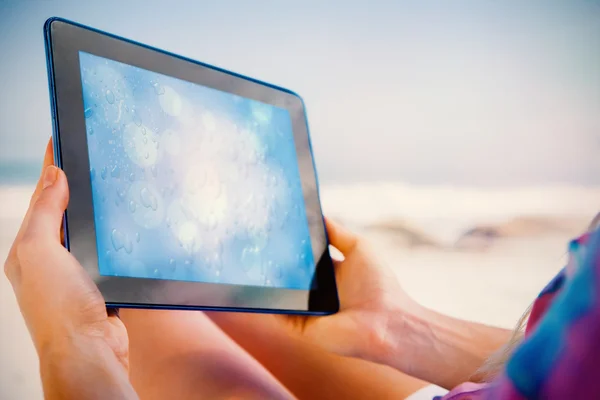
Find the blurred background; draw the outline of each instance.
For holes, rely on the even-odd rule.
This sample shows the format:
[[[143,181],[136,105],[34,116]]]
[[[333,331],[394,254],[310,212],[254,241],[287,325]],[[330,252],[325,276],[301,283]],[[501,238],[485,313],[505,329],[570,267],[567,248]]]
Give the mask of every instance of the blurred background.
[[[302,95],[306,103],[325,213],[370,237],[383,259],[394,266],[409,293],[428,306],[455,316],[511,328],[537,293],[565,262],[567,239],[583,232],[600,207],[600,2],[592,0],[546,1],[314,1],[292,2],[264,1],[98,1],[0,1],[0,259],[5,258],[33,190],[51,128],[42,27],[47,17],[58,16],[291,89]],[[0,398],[5,399],[41,399],[36,356],[7,280],[0,277]]]

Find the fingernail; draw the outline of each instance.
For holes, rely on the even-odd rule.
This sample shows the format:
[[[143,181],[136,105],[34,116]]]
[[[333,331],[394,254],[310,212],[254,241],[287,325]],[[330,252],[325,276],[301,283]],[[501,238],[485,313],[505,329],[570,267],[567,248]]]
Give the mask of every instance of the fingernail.
[[[58,170],[59,169],[54,166],[47,166],[44,172],[43,181],[43,187],[44,189],[50,186],[56,181],[58,174]]]

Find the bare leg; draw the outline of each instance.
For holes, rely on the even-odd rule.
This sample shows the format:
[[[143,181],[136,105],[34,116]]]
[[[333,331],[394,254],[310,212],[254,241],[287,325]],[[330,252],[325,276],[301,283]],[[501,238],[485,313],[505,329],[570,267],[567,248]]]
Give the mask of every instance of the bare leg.
[[[268,369],[282,383],[300,399],[402,399],[422,388],[428,384],[387,367],[360,360],[336,356],[290,335],[278,328],[278,324],[273,315],[218,313],[207,313],[226,333]]]
[[[404,398],[426,384],[388,368],[357,360],[335,356],[287,335],[271,324],[273,316],[213,313],[215,320],[237,341],[238,345],[201,312],[189,312],[130,310],[121,310],[121,316],[129,332],[130,342],[131,379],[135,388],[142,399],[185,398],[266,398],[271,399],[291,397],[289,390],[298,398],[315,399],[341,398],[348,399],[381,398]]]
[[[128,310],[122,309],[121,318],[127,327],[130,340],[130,377],[133,385],[141,399],[220,399],[229,398],[260,399],[284,399],[293,398],[289,391],[280,383],[258,362],[249,355],[226,335],[201,312],[162,311],[152,310]]]

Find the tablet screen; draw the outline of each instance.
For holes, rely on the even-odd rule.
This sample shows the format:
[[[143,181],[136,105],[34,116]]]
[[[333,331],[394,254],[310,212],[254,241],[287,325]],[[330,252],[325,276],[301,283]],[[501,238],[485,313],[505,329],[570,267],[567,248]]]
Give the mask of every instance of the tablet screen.
[[[81,73],[98,255],[99,275],[256,286],[310,290],[315,268],[289,111],[285,109],[80,51],[79,58]]]

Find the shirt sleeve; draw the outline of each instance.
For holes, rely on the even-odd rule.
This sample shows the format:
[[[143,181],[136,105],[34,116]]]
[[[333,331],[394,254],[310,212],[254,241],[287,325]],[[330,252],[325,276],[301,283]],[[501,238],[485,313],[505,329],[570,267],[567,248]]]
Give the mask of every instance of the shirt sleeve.
[[[405,398],[404,400],[425,400],[440,399],[448,393],[448,390],[443,388],[436,385],[427,385]]]
[[[553,300],[547,311],[509,360],[502,376],[490,385],[483,398],[506,400],[532,398],[555,399],[593,399],[600,398],[600,244],[600,229],[570,243],[571,262],[577,263],[577,267],[562,289]]]

